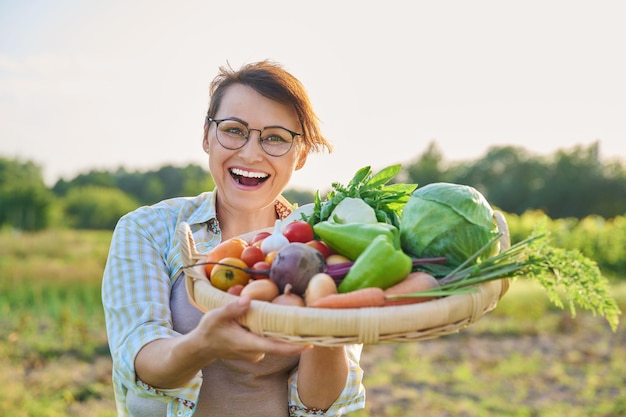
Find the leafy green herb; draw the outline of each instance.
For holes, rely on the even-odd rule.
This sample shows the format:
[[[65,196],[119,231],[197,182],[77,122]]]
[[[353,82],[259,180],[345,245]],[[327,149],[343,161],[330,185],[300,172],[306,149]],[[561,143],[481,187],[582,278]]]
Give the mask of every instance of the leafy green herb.
[[[575,316],[577,305],[603,317],[607,320],[614,332],[617,328],[621,312],[615,300],[610,296],[608,280],[602,275],[595,261],[588,258],[578,251],[552,247],[548,241],[548,234],[535,231],[532,235],[496,255],[476,264],[471,264],[473,260],[479,258],[482,252],[489,248],[493,241],[488,243],[462,264],[452,270],[448,267],[441,265],[426,265],[421,267],[439,278],[440,287],[431,291],[415,293],[410,296],[423,296],[428,295],[439,296],[466,293],[470,286],[497,279],[523,277],[532,279],[541,285],[546,292],[550,301],[562,309],[567,304],[572,315]]]
[[[314,209],[312,215],[308,217],[308,222],[312,225],[328,219],[336,206],[347,197],[360,198],[374,209],[378,221],[384,222],[399,227],[401,211],[404,206],[409,199],[412,192],[417,188],[417,184],[386,184],[401,171],[401,164],[390,165],[373,175],[370,165],[359,169],[347,185],[343,185],[338,182],[334,182],[331,189],[323,201],[317,190],[314,200]]]

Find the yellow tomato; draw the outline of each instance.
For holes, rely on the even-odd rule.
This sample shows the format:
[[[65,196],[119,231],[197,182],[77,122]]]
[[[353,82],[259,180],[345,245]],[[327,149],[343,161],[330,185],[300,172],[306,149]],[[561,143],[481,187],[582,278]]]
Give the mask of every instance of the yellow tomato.
[[[349,262],[351,261],[346,257],[342,255],[338,254],[330,254],[326,259],[326,261],[327,265],[331,265]]]
[[[265,257],[264,261],[271,265],[276,256],[278,252],[279,251],[270,251]]]
[[[247,268],[246,263],[240,259],[235,257],[225,257],[227,258],[220,259],[218,264],[213,267],[210,274],[210,281],[213,286],[221,290],[226,291],[234,285],[246,285],[249,281],[251,277],[249,273],[240,268]]]

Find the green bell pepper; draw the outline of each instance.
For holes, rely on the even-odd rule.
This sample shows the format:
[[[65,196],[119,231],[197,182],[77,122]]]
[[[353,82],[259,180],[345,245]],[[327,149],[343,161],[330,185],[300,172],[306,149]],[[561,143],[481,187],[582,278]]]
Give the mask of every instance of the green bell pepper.
[[[369,287],[378,287],[384,290],[403,280],[412,270],[412,258],[400,249],[395,247],[391,239],[385,235],[380,235],[375,237],[357,259],[351,267],[348,273],[338,287],[338,292],[343,293]]]
[[[388,236],[391,241],[396,248],[400,248],[399,230],[394,226],[390,224],[382,222],[370,223],[338,223],[331,221],[324,221],[316,223],[313,227],[315,234],[331,248],[337,253],[346,257],[354,262],[366,248],[377,236],[382,235]]]

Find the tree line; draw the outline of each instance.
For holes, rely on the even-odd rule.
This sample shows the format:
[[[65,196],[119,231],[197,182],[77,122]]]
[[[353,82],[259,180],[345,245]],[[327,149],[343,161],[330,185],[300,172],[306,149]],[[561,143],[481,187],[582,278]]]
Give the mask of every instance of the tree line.
[[[422,154],[403,164],[403,168],[396,181],[424,185],[434,182],[450,182],[470,185],[482,192],[490,203],[505,212],[520,215],[529,210],[540,210],[551,218],[582,218],[593,215],[608,219],[626,214],[626,167],[622,161],[604,161],[600,159],[598,142],[586,147],[578,146],[568,150],[560,150],[549,156],[537,156],[518,146],[491,147],[482,158],[452,163],[447,161],[433,141]],[[149,205],[166,198],[195,195],[213,189],[214,183],[208,171],[203,167],[192,164],[182,167],[167,165],[154,170],[132,171],[122,168],[113,171],[95,170],[80,174],[70,180],[60,179],[51,187],[45,186],[41,168],[33,162],[0,157],[0,226],[23,230],[38,230],[53,227],[63,227],[87,229],[112,229],[122,215],[142,205]],[[290,201],[302,205],[313,201],[315,190],[287,189],[285,195]],[[322,197],[325,190],[321,188]]]
[[[482,192],[490,203],[505,212],[519,215],[529,210],[541,210],[552,219],[575,218],[580,219],[592,215],[608,218],[626,214],[626,164],[618,159],[605,161],[600,158],[600,146],[598,142],[585,146],[576,146],[570,149],[560,150],[549,156],[537,156],[521,147],[501,146],[490,148],[483,157],[476,160],[453,163],[447,163],[434,141],[428,147],[425,152],[405,165],[399,182],[417,183],[421,186],[434,182],[450,182],[470,185]]]

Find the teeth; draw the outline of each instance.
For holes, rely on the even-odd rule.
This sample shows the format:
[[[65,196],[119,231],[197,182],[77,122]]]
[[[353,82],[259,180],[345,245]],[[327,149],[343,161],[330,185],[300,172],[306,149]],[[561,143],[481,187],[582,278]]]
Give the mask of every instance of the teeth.
[[[241,169],[236,168],[232,168],[234,169],[231,169],[231,172],[236,175],[241,176],[252,178],[264,178],[268,176],[267,174],[259,172],[255,172],[245,171]]]

